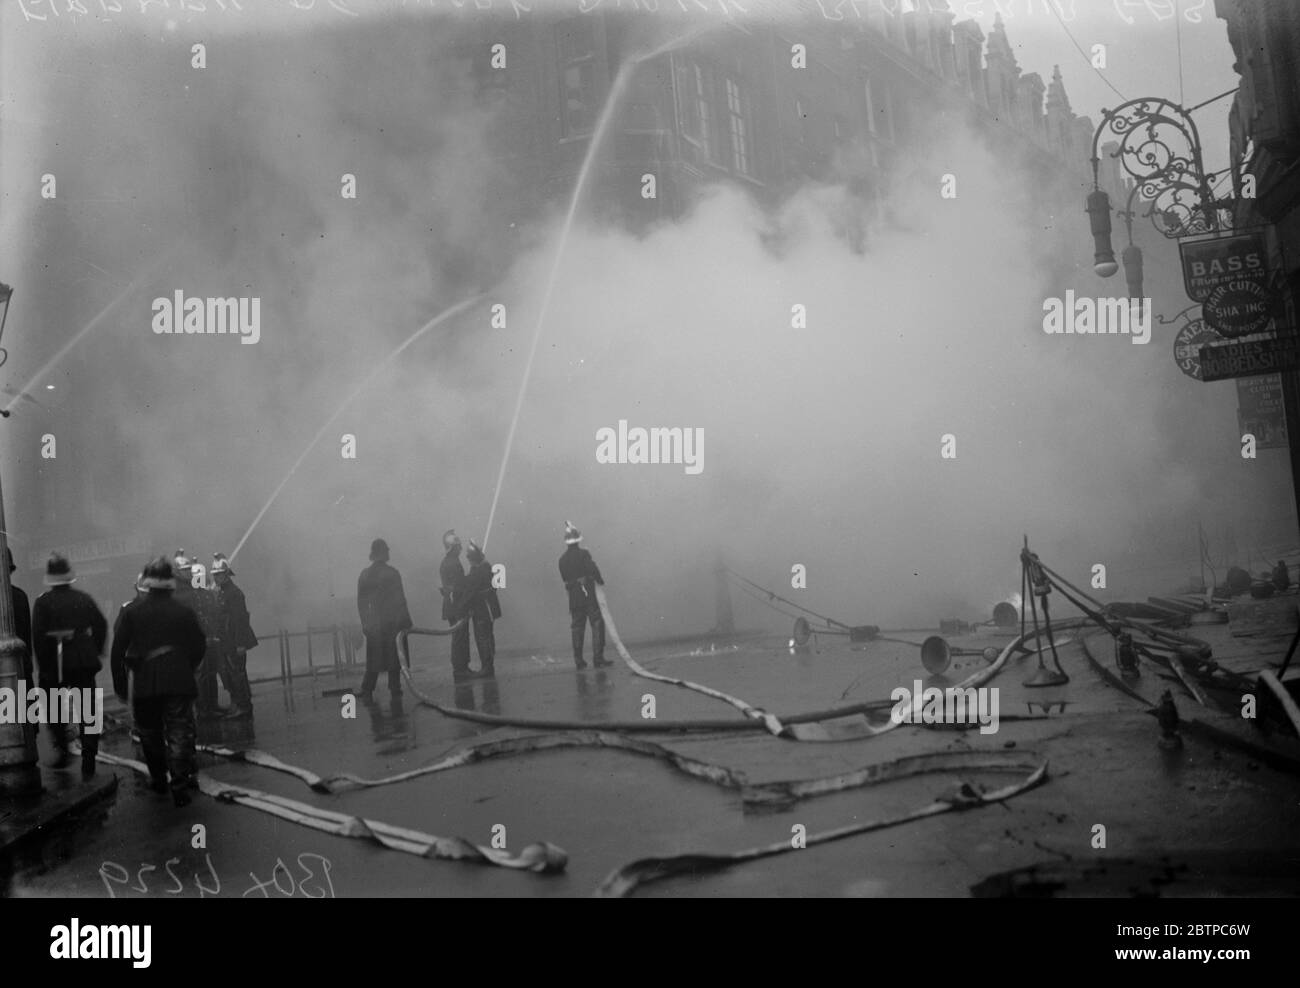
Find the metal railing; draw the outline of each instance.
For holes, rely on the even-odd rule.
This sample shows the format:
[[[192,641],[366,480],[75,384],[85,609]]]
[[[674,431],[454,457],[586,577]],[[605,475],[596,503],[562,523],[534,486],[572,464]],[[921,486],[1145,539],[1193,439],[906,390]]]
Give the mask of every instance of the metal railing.
[[[277,674],[250,679],[250,684],[279,683],[288,689],[297,678],[334,674],[335,680],[351,673],[363,664],[359,659],[357,642],[364,640],[359,625],[308,626],[304,631],[277,630],[274,634],[257,636],[260,644],[268,644],[273,640],[278,644],[279,670]],[[412,635],[449,636],[466,623],[466,618],[455,625],[440,629],[412,628],[398,633],[397,644],[400,661],[409,669],[410,665],[408,637]],[[295,640],[305,640],[296,651]]]
[[[357,625],[332,624],[327,626],[308,626],[306,630],[293,632],[281,628],[273,635],[258,635],[259,642],[265,644],[275,639],[279,652],[279,674],[250,680],[250,683],[279,682],[286,687],[291,686],[295,677],[305,675],[314,679],[317,675],[333,673],[336,679],[358,666],[357,651],[354,642],[362,636]],[[294,639],[305,639],[305,670],[300,663],[296,672],[294,664]],[[316,645],[320,638],[325,638],[324,647],[318,652]]]

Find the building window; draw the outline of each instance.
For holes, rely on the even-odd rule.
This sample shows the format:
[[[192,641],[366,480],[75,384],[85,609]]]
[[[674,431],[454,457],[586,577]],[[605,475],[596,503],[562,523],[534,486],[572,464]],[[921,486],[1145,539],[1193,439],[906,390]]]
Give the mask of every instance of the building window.
[[[696,63],[689,63],[680,71],[683,126],[683,136],[699,146],[704,160],[716,161],[716,145],[713,106],[713,75],[709,67]]]
[[[560,25],[557,34],[559,54],[563,134],[568,137],[591,133],[596,118],[595,53],[594,21],[586,18],[572,18]]]
[[[696,136],[702,145],[706,158],[712,159],[712,121],[710,99],[710,82],[704,69],[698,65],[694,65],[694,92],[693,97],[696,109]]]
[[[733,170],[738,174],[747,176],[751,175],[751,168],[749,138],[742,92],[739,82],[729,77],[726,81],[726,88]]]

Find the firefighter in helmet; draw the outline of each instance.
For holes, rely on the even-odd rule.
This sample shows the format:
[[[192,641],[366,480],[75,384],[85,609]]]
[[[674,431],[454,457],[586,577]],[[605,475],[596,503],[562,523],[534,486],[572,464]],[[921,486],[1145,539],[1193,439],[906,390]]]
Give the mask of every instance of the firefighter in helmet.
[[[196,728],[193,704],[197,688],[194,673],[204,659],[207,637],[193,607],[181,605],[174,593],[178,588],[172,563],[165,555],[150,562],[142,572],[137,586],[145,596],[123,606],[114,629],[111,664],[115,693],[125,701],[129,696],[153,790],[164,794],[170,788],[176,806],[185,806],[191,801],[190,790],[198,788],[195,759]]]
[[[453,528],[443,534],[445,554],[439,568],[442,602],[441,617],[454,627],[466,616],[464,606],[466,602],[466,574],[459,557],[462,551],[462,543]],[[465,620],[451,635],[451,660],[454,682],[460,682],[473,678],[469,668],[470,659],[469,622]]]
[[[604,658],[605,624],[595,593],[595,586],[604,584],[603,578],[590,553],[579,545],[583,538],[581,532],[570,522],[566,522],[564,540],[568,548],[559,559],[559,570],[567,592],[571,623],[571,634],[575,663],[580,670],[586,667],[583,654],[586,625],[590,623],[592,630],[592,648],[593,664],[598,668],[613,665]]]
[[[480,662],[479,676],[483,678],[494,678],[495,643],[493,621],[501,617],[501,609],[496,590],[492,583],[492,568],[480,546],[471,538],[465,555],[470,566],[465,582],[466,598],[463,612],[468,614],[472,628]]]
[[[232,710],[226,715],[228,719],[252,719],[251,689],[247,673],[247,651],[259,643],[252,630],[244,593],[233,581],[234,573],[227,558],[222,553],[215,553],[210,571],[214,584],[211,592],[214,596],[219,623],[218,647],[222,654],[218,662],[218,669],[232,702]]]
[[[96,674],[102,667],[101,659],[108,632],[107,622],[91,595],[71,586],[76,578],[68,559],[56,552],[48,558],[45,580],[48,590],[37,598],[33,606],[31,630],[41,690],[65,688],[94,691]],[[94,774],[99,741],[92,701],[91,709],[83,708],[80,734],[82,775],[88,777]],[[58,754],[57,767],[66,767],[71,760],[67,724],[51,723],[50,728]]]
[[[194,583],[196,562],[184,549],[178,549],[172,560],[175,587],[173,599],[194,612],[205,635],[205,649],[202,662],[195,674],[197,689],[195,712],[199,719],[214,720],[230,711],[218,706],[218,679],[222,657],[220,630],[221,621],[215,597],[205,584],[196,587]]]

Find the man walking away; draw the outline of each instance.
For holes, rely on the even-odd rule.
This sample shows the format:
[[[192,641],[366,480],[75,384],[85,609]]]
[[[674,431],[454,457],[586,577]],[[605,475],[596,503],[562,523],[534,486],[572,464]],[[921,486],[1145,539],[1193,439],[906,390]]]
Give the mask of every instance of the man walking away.
[[[83,705],[80,738],[82,753],[82,777],[93,777],[99,742],[98,733],[91,733],[84,728],[94,723],[94,692],[95,676],[102,666],[101,658],[107,636],[107,622],[91,596],[72,587],[75,577],[68,560],[55,552],[48,560],[45,582],[51,588],[37,598],[32,614],[32,634],[36,649],[40,684],[53,707],[49,691],[57,688],[74,689],[91,699]],[[66,767],[71,761],[67,725],[54,720],[50,726],[59,755],[54,767]]]
[[[192,801],[188,790],[197,788],[195,748],[197,730],[193,703],[198,692],[195,673],[205,658],[206,636],[194,611],[175,598],[175,570],[168,558],[160,556],[143,569],[139,585],[147,596],[124,605],[116,620],[111,656],[111,667],[115,694],[126,702],[129,697],[154,792],[167,793],[169,780],[174,803],[178,808]]]
[[[250,686],[247,673],[247,651],[259,643],[252,630],[244,593],[233,581],[234,573],[227,558],[223,554],[215,553],[211,573],[215,582],[213,592],[220,624],[219,647],[221,651],[218,667],[232,702],[232,710],[226,715],[226,719],[251,719],[253,715]]]
[[[492,584],[492,568],[481,548],[471,538],[466,554],[470,567],[466,580],[466,601],[480,663],[479,676],[483,678],[494,678],[495,643],[493,621],[501,617],[501,609],[496,591]]]
[[[388,564],[389,548],[384,539],[375,539],[372,543],[369,557],[372,564],[361,572],[358,582],[357,602],[362,628],[366,641],[366,669],[360,692],[361,700],[370,702],[380,671],[386,671],[389,690],[393,698],[401,696],[400,666],[396,641],[398,633],[413,627],[400,573]]]
[[[466,575],[459,558],[462,548],[461,541],[452,528],[443,534],[445,554],[439,568],[442,600],[442,618],[454,626],[465,614],[464,609],[466,594]],[[454,631],[451,637],[451,660],[454,682],[462,682],[472,678],[469,668],[470,657],[469,622]]]
[[[583,648],[587,622],[591,623],[593,664],[598,668],[614,664],[604,659],[605,625],[594,590],[595,585],[604,585],[603,578],[589,551],[579,547],[583,535],[570,522],[566,522],[564,540],[568,547],[559,559],[559,570],[568,594],[572,642],[576,667],[583,670],[587,665],[583,658]]]

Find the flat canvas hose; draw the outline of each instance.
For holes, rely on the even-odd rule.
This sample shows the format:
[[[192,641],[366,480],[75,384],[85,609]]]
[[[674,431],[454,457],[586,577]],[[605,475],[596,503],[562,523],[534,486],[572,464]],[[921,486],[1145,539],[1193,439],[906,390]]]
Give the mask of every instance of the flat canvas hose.
[[[337,836],[369,840],[387,848],[421,857],[463,861],[542,873],[556,873],[564,870],[568,859],[567,852],[548,841],[529,844],[516,855],[495,848],[479,846],[461,837],[440,837],[374,820],[336,812],[246,787],[228,785],[217,781],[203,773],[197,773],[200,791],[222,802],[236,803],[306,827]],[[143,762],[99,752],[97,760],[131,769],[147,777],[151,773]]]
[[[792,840],[785,840],[774,844],[737,851],[729,854],[691,853],[667,857],[643,858],[617,869],[604,880],[595,893],[596,897],[625,897],[639,887],[671,876],[724,869],[736,865],[797,850]],[[896,816],[853,824],[806,836],[803,846],[808,847],[887,828],[957,810],[973,809],[1002,802],[1042,784],[1047,779],[1047,763],[1043,762],[1023,779],[1013,784],[988,793],[980,793],[967,783],[963,783],[952,793],[915,810]]]
[[[596,585],[597,599],[611,639],[620,655],[633,673],[644,678],[660,681],[687,688],[724,701],[740,709],[753,719],[760,722],[775,736],[802,741],[834,741],[822,728],[807,731],[789,718],[782,720],[743,701],[717,690],[687,681],[650,673],[633,660],[618,636],[603,587]],[[961,690],[980,687],[995,676],[1002,668],[1013,649],[1021,645],[1025,639],[1020,638],[1007,645],[993,662],[952,687]],[[879,728],[868,724],[868,736],[877,736],[900,726],[901,722],[892,718]],[[820,719],[832,719],[827,711],[828,715]]]
[[[411,629],[398,635],[398,646],[403,678],[418,702],[450,718],[500,727],[515,727],[524,729],[554,731],[573,730],[594,730],[639,733],[714,732],[753,732],[766,730],[765,723],[752,719],[674,721],[662,720],[612,721],[583,721],[512,717],[462,710],[445,706],[431,699],[414,685],[410,672],[410,662],[407,638],[409,634],[446,634],[455,629],[427,631],[423,629]],[[786,715],[778,718],[785,725],[810,723],[846,717],[893,705],[885,701],[864,702],[823,710]]]
[[[776,717],[738,698],[712,688],[681,679],[651,673],[635,662],[619,637],[607,600],[603,586],[596,584],[595,593],[609,636],[622,659],[631,671],[639,677],[689,689],[728,703],[749,717],[762,723],[768,732],[779,737],[795,737],[798,732],[797,727],[787,727]]]
[[[315,792],[330,794],[361,788],[384,786],[462,767],[494,758],[568,748],[602,748],[619,750],[662,760],[684,773],[726,788],[739,789],[745,784],[741,773],[679,754],[653,742],[600,731],[576,731],[567,733],[545,734],[482,742],[467,745],[422,767],[378,779],[368,779],[344,772],[324,777],[312,771],[287,764],[267,753],[254,749],[236,750],[220,746],[200,745],[199,750],[226,759],[255,765],[292,775],[302,780]]]
[[[374,780],[341,773],[326,777],[282,761],[256,749],[236,750],[214,745],[199,745],[199,750],[228,760],[255,765],[295,776],[307,783],[314,792],[331,794],[357,787],[371,787],[401,783],[426,775],[464,767],[487,759],[578,747],[610,749],[660,759],[692,777],[727,789],[740,790],[745,810],[780,808],[801,800],[924,774],[956,770],[973,771],[1030,771],[1040,762],[1032,752],[962,750],[934,752],[898,758],[825,777],[750,784],[742,771],[694,760],[654,743],[603,732],[576,732],[561,734],[538,735],[469,744],[421,768]]]

